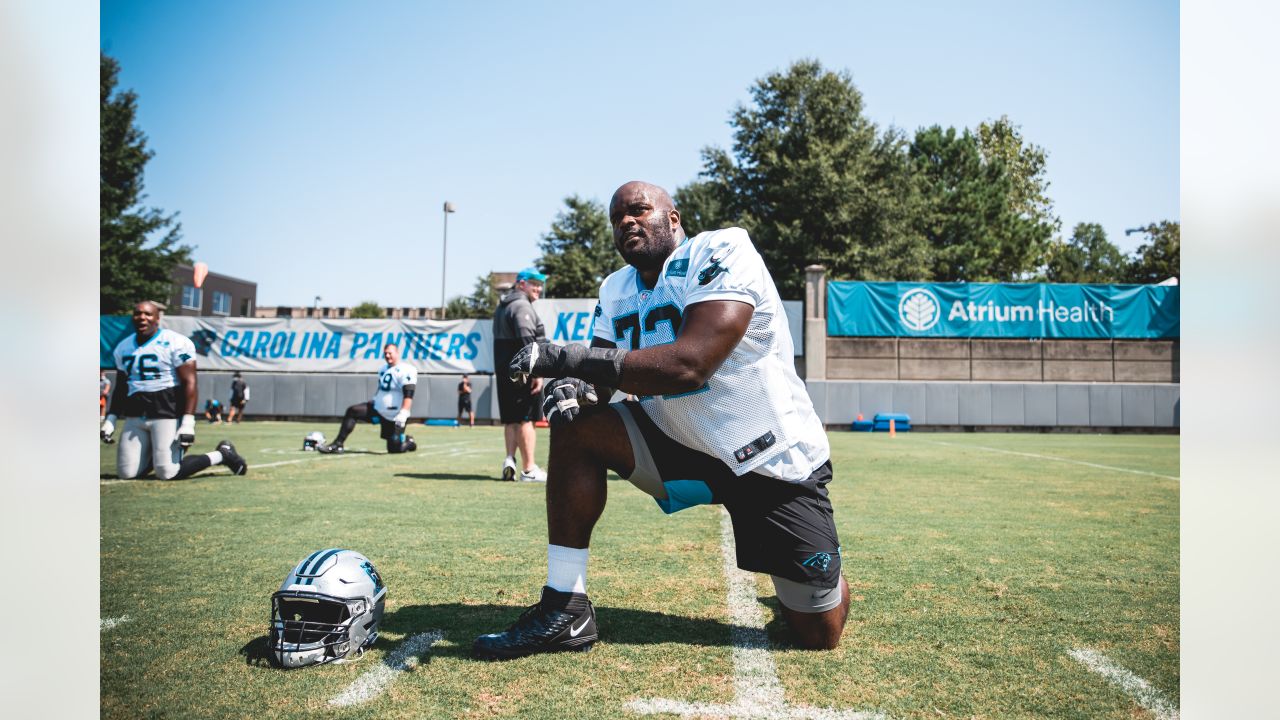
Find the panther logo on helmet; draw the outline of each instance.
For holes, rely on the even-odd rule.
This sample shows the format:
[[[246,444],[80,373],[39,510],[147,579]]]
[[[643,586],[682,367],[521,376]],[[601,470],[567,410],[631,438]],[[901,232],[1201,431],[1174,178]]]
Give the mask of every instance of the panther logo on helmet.
[[[363,555],[355,551],[335,548],[316,551],[300,562],[286,577],[279,590],[272,595],[272,619],[268,641],[272,661],[280,667],[291,668],[342,661],[360,656],[376,640],[385,605],[387,590],[373,564]]]

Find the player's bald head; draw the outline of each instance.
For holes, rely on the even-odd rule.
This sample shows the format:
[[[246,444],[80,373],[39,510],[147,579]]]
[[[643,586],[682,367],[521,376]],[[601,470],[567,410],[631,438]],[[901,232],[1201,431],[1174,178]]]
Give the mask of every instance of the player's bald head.
[[[155,302],[148,300],[143,300],[136,303],[134,307],[134,312],[146,312],[154,315],[158,315],[162,312],[160,306]]]
[[[620,202],[637,198],[644,198],[657,210],[666,212],[674,209],[674,203],[668,192],[662,187],[644,181],[634,180],[625,183],[616,190],[611,199],[610,205],[611,209]]]

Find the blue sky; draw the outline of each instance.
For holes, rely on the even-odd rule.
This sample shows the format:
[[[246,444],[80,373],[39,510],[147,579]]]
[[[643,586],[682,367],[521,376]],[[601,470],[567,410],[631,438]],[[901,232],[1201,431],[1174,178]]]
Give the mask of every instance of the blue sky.
[[[1048,150],[1049,194],[1068,234],[1076,222],[1098,222],[1126,252],[1140,242],[1123,230],[1162,219],[1179,220],[1179,14],[1177,2],[804,2],[506,2],[116,2],[101,3],[100,47],[122,63],[121,85],[140,94],[138,120],[156,154],[146,170],[147,203],[181,214],[185,239],[213,271],[257,281],[259,305],[310,305],[317,294],[324,304],[438,305],[441,297],[442,203],[449,200],[447,296],[469,293],[478,275],[526,267],[539,255],[538,242],[571,193],[604,201],[621,182],[642,178],[674,189],[697,178],[703,146],[731,147],[730,114],[755,80],[805,57],[851,74],[873,122],[910,131],[932,124],[969,127],[1008,114],[1029,141]]]

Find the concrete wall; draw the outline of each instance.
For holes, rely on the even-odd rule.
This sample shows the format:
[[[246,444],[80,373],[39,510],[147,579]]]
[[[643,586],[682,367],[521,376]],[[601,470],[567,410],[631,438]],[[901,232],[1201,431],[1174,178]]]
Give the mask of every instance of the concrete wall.
[[[1016,382],[1159,383],[1178,383],[1180,379],[1179,340],[1074,340],[1052,339],[924,338],[859,338],[831,337],[826,340],[826,380],[853,380]]]
[[[245,409],[245,417],[262,416],[273,417],[286,416],[341,417],[349,405],[367,401],[373,396],[377,380],[375,374],[315,374],[245,373],[243,377],[250,389],[250,398]],[[411,417],[416,420],[427,418],[455,418],[457,409],[457,386],[461,375],[419,375]],[[469,375],[472,387],[472,405],[478,420],[498,417],[496,390],[492,375]],[[225,404],[230,400],[231,372],[199,371],[198,376],[199,403],[196,411],[203,413],[205,399],[217,398]]]
[[[810,380],[807,385],[816,410],[826,425],[848,425],[861,413],[869,421],[876,413],[909,413],[913,425],[957,427],[1070,428],[1129,428],[1140,429],[1180,427],[1180,386],[1165,384],[1137,384],[939,382]]]

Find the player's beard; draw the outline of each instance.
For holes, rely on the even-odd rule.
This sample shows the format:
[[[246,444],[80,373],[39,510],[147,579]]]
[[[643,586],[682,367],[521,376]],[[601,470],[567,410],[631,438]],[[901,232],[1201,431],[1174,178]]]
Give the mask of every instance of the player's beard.
[[[636,249],[629,251],[620,249],[620,252],[627,263],[642,272],[659,270],[676,247],[673,227],[669,218],[663,215],[642,227],[645,233],[644,241]]]

